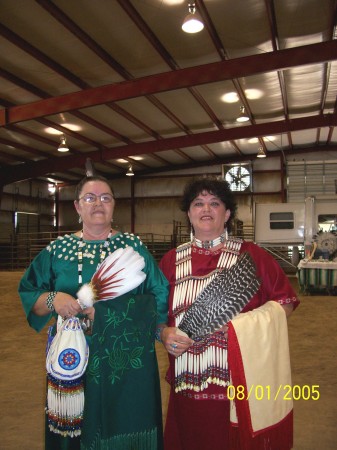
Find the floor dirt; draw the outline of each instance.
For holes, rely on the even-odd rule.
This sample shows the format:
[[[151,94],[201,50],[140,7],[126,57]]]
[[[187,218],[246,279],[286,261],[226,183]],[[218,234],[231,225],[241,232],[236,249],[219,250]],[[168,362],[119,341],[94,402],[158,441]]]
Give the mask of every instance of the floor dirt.
[[[301,304],[289,320],[289,333],[293,380],[294,394],[299,399],[294,402],[295,450],[334,450],[337,444],[337,409],[336,394],[337,390],[336,327],[337,297],[322,295],[300,295]],[[46,330],[38,334],[28,326],[17,292],[17,286],[23,272],[0,272],[0,296],[1,304],[0,327],[0,385],[1,395],[0,406],[1,410],[0,421],[0,450],[43,450],[43,441],[45,384],[45,358]],[[163,413],[165,419],[168,396],[168,384],[163,380],[167,365],[167,358],[162,346],[158,343],[157,352],[161,374]],[[312,400],[313,389],[319,393],[319,400]],[[292,282],[297,289],[297,278],[291,278]]]

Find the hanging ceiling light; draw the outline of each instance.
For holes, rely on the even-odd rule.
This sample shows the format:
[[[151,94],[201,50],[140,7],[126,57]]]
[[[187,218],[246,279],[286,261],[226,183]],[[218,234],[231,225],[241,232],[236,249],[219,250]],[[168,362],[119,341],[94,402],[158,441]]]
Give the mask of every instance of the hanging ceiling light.
[[[243,106],[241,106],[240,109],[240,113],[236,120],[238,122],[245,122],[251,119],[249,117],[248,115],[245,111],[245,107]]]
[[[134,176],[134,173],[131,165],[130,165],[126,173],[126,176]]]
[[[263,147],[261,145],[257,154],[258,159],[259,158],[265,158],[266,156],[266,154]]]
[[[196,33],[201,31],[204,27],[201,16],[198,12],[196,12],[195,2],[190,2],[189,1],[188,6],[189,13],[185,18],[182,25],[182,30],[187,33]]]
[[[60,144],[58,148],[58,151],[61,152],[68,152],[69,150],[68,146],[66,142],[66,139],[64,135],[63,134],[60,138],[61,143]]]
[[[54,184],[50,183],[49,185],[48,183],[48,190],[51,195],[54,195],[56,191],[56,184]]]

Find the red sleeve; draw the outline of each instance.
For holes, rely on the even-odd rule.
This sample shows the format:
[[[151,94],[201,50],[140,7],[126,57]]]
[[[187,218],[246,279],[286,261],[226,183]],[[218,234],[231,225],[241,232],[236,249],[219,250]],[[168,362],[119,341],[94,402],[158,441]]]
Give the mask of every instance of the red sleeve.
[[[175,281],[175,269],[176,253],[176,249],[172,249],[164,255],[159,263],[159,266],[165,276],[170,283],[171,286],[174,281]]]
[[[256,265],[256,274],[261,283],[259,291],[255,295],[243,311],[244,312],[248,311],[260,306],[270,300],[274,300],[281,304],[293,304],[294,309],[298,306],[299,300],[287,276],[274,258],[266,251],[257,245],[251,242],[244,242],[241,248],[241,252],[248,251],[251,255]]]

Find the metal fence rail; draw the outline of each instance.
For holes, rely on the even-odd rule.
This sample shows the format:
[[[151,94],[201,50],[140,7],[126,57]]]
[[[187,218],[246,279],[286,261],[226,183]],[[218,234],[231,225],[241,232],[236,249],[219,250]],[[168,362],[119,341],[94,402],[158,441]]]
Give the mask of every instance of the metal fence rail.
[[[63,235],[71,233],[74,231],[65,231],[61,233],[55,231],[49,231],[51,232],[25,233],[17,235],[9,235],[6,240],[2,239],[0,243],[0,270],[17,270],[27,268],[34,257],[52,241],[56,239],[61,234]],[[157,261],[159,261],[164,254],[173,247],[173,240],[172,235],[162,235],[150,233],[139,234],[140,238]]]
[[[0,242],[0,270],[7,270],[11,271],[16,270],[21,270],[27,268],[35,256],[52,241],[56,239],[61,234],[68,234],[74,232],[70,230],[61,233],[54,231],[44,232],[24,233],[17,235],[10,235],[5,242]],[[138,235],[153,256],[158,263],[163,255],[171,249],[182,243],[187,242],[190,238],[188,227],[178,226],[173,235],[163,235],[151,233],[142,233]],[[286,272],[291,273],[296,272],[296,268],[291,261],[291,249],[287,248],[270,248],[266,247],[265,249],[272,254]],[[243,227],[238,237],[242,237],[248,241],[253,241],[253,231],[252,227]]]

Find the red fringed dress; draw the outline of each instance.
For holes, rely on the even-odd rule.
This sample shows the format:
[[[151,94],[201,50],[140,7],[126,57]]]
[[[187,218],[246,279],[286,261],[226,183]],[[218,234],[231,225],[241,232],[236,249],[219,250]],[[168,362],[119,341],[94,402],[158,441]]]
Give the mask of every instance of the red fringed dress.
[[[231,448],[229,442],[230,421],[229,416],[229,401],[226,395],[229,378],[229,369],[227,361],[227,340],[222,332],[217,332],[197,342],[186,352],[177,359],[169,355],[170,363],[166,378],[171,387],[165,431],[165,450],[241,450],[240,446]],[[296,308],[299,302],[287,277],[276,261],[265,251],[253,243],[231,238],[226,241],[223,248],[214,252],[192,246],[188,243],[168,252],[160,262],[160,266],[170,285],[168,326],[178,326],[184,313],[195,299],[200,291],[212,280],[221,269],[231,267],[242,252],[249,252],[256,265],[256,275],[261,281],[260,288],[242,312],[253,310],[270,300],[275,300],[282,305],[292,303]],[[266,447],[266,450],[279,450],[275,448]]]

